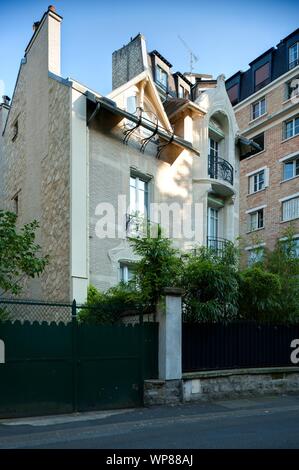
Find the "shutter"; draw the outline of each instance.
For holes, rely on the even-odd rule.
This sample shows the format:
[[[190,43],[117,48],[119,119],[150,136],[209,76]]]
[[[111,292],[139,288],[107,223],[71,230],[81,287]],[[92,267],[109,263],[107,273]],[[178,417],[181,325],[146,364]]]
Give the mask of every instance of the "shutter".
[[[267,63],[262,66],[255,71],[255,86],[259,85],[260,84],[269,78],[270,73],[270,65],[268,61]]]

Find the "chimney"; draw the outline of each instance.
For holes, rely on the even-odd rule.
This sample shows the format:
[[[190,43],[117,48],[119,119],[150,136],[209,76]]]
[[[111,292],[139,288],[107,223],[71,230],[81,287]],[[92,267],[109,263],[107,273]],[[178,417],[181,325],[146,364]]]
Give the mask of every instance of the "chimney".
[[[12,100],[6,95],[3,95],[2,97],[3,103],[1,103],[7,106],[9,106],[9,102]]]
[[[118,50],[113,52],[112,57],[112,88],[115,89],[127,82],[148,68],[146,44],[144,36],[139,34],[132,39],[129,43]]]
[[[38,28],[40,24],[40,22],[38,21],[36,22],[34,22],[33,25],[33,31],[35,32]]]
[[[25,55],[28,59],[39,56],[48,59],[47,67],[49,71],[57,75],[61,74],[60,65],[60,57],[61,53],[60,49],[60,32],[62,17],[58,15],[54,6],[50,5],[40,21],[34,22],[33,27],[34,33],[30,42],[25,51]],[[31,50],[35,50],[35,54],[31,54]],[[40,63],[44,63],[43,58]]]

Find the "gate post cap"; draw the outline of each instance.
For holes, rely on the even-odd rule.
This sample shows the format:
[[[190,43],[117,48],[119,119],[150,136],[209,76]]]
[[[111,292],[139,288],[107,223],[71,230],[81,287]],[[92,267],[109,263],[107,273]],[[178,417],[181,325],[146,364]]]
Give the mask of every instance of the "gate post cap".
[[[165,287],[163,291],[165,295],[180,296],[182,296],[184,292],[185,291],[181,288],[177,287]]]

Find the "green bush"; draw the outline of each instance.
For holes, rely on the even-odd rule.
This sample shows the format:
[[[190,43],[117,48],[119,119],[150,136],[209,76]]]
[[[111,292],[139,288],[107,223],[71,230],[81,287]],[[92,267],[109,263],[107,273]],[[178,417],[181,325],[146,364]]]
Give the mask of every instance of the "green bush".
[[[139,294],[131,283],[120,283],[103,293],[99,291],[93,286],[89,286],[88,291],[87,300],[86,302],[79,312],[78,317],[79,321],[90,324],[114,324],[120,321],[121,317],[126,314],[138,314],[140,310],[140,303]]]
[[[184,316],[184,320],[192,322],[214,322],[221,321],[225,322],[230,321],[238,317],[238,272],[236,268],[236,251],[229,245],[220,256],[212,249],[201,247],[192,255],[186,257],[183,271],[182,282],[185,292],[183,300]]]
[[[9,315],[6,309],[4,308],[0,308],[0,323],[5,321],[8,320],[9,320]]]
[[[240,313],[243,319],[254,320],[263,322],[268,321],[275,321],[279,320],[281,316],[280,301],[282,294],[282,289],[280,279],[280,277],[276,274],[268,272],[259,265],[250,267],[240,273]]]
[[[135,254],[139,255],[140,259],[135,265],[135,282],[138,287],[144,313],[155,313],[157,306],[165,287],[176,286],[180,286],[180,278],[182,262],[178,250],[172,247],[172,241],[162,236],[161,228],[158,227],[157,237],[130,238]]]

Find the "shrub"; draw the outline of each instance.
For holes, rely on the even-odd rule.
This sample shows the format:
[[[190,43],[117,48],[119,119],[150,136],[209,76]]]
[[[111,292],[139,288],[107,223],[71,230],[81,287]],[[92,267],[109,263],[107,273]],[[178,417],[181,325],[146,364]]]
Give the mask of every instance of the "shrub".
[[[103,293],[99,291],[93,286],[89,286],[88,291],[87,300],[83,307],[78,314],[79,321],[90,324],[113,324],[119,322],[122,316],[129,313],[138,314],[140,310],[140,304],[139,295],[132,284],[119,283],[119,284]]]
[[[247,269],[240,273],[240,313],[243,319],[265,322],[282,320],[281,316],[280,299],[282,295],[282,289],[280,277],[276,274],[268,272],[258,265],[247,268]]]
[[[156,312],[157,305],[163,293],[164,287],[176,286],[180,285],[180,276],[182,263],[178,250],[172,247],[172,241],[166,238],[163,238],[160,225],[156,237],[134,238],[130,238],[135,254],[139,255],[140,259],[136,264],[135,277],[135,281],[140,293],[140,299],[142,303],[142,308],[145,313],[151,313]]]
[[[192,322],[214,322],[221,321],[226,322],[234,319],[238,317],[238,273],[236,267],[236,251],[229,245],[220,256],[212,249],[201,247],[192,255],[186,257],[183,271],[182,282],[185,292],[183,301],[184,315],[184,320]]]

